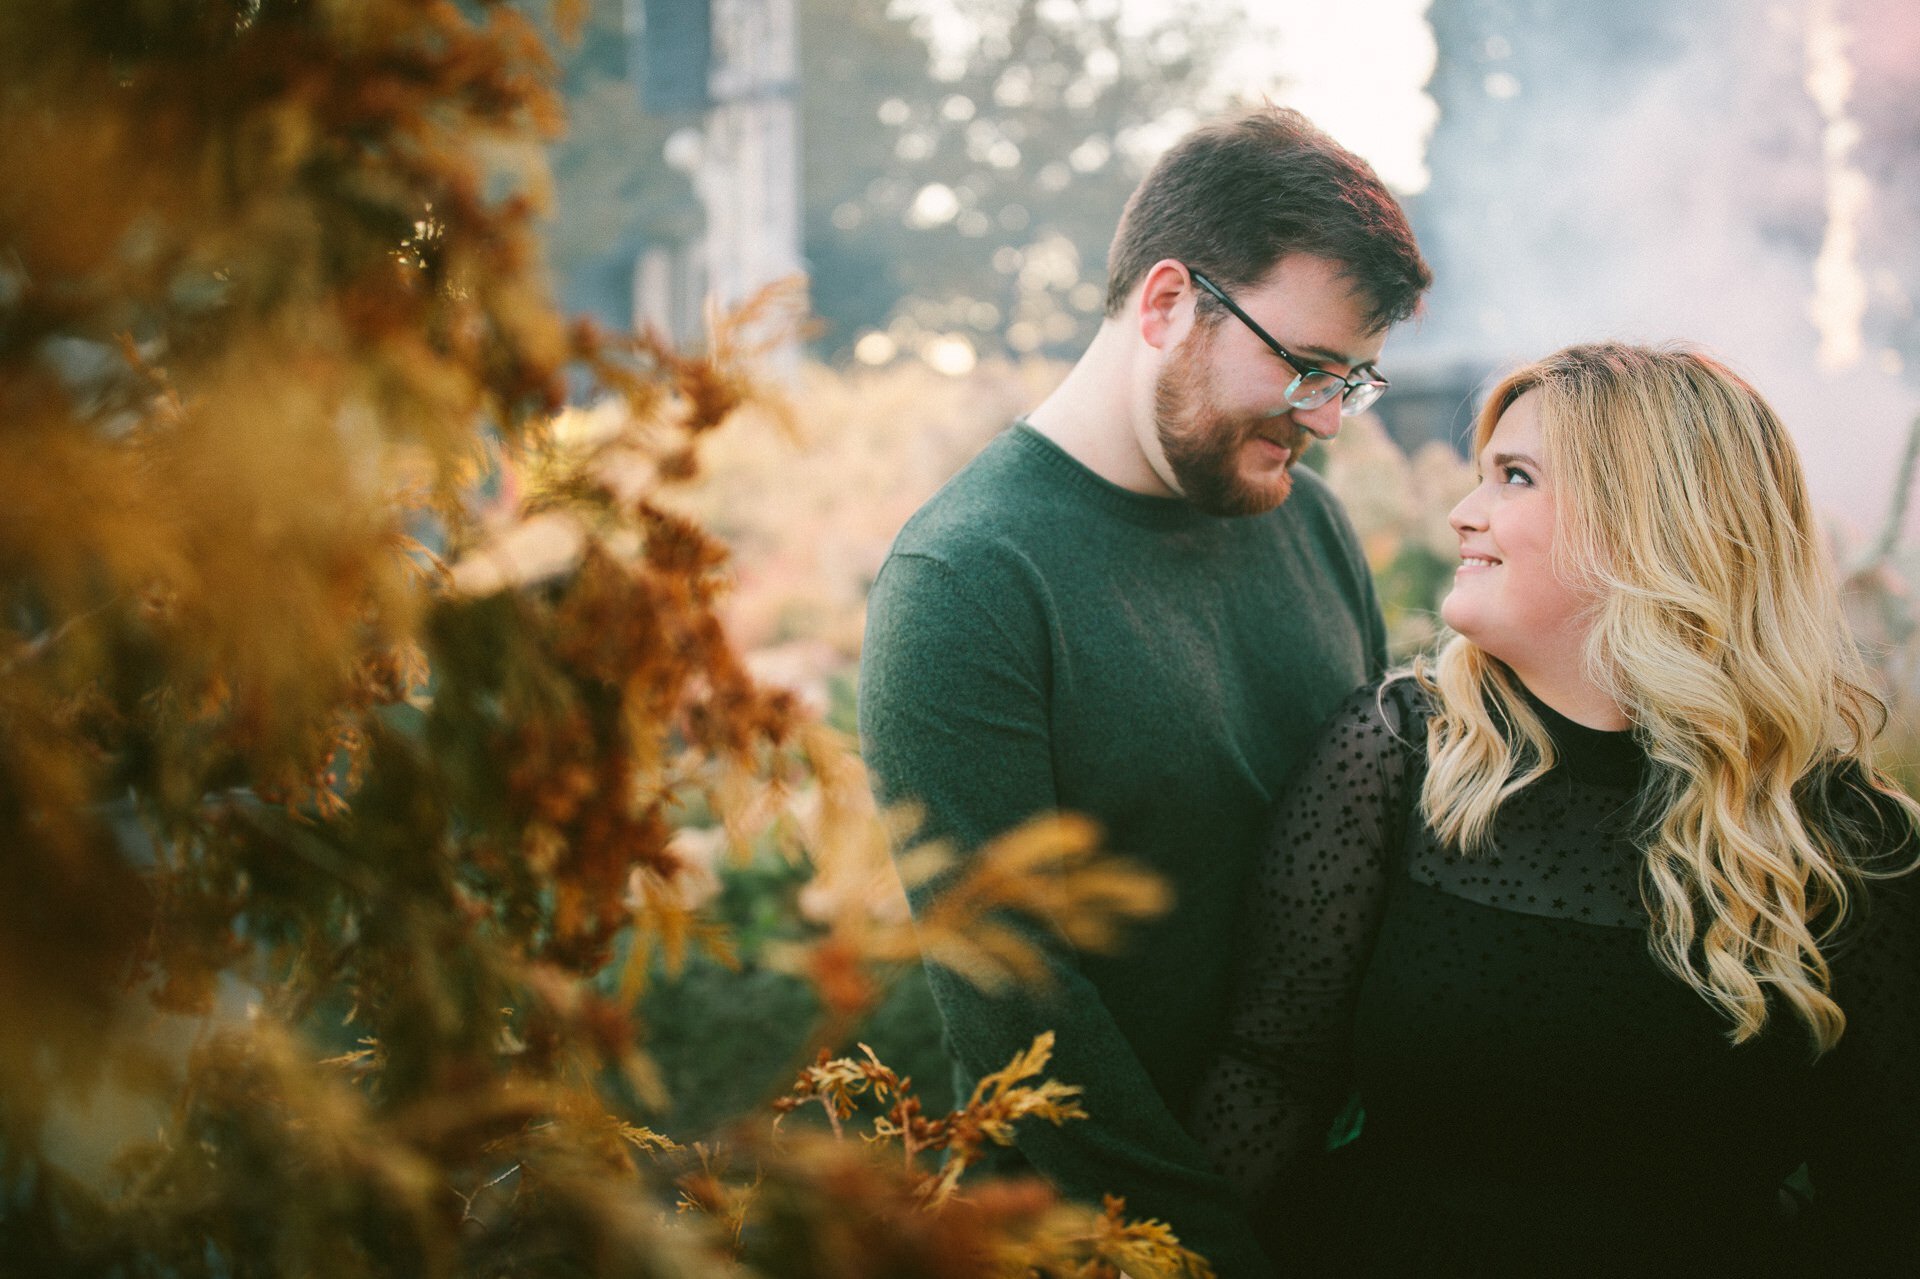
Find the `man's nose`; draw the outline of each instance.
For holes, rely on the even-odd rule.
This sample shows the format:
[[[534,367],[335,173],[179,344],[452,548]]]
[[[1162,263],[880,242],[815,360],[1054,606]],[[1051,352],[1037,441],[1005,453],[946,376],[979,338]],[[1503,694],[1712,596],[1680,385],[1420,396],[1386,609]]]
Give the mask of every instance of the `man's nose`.
[[[1293,414],[1295,422],[1317,439],[1331,442],[1337,435],[1343,422],[1341,415],[1342,398],[1335,396],[1331,401],[1312,409],[1294,409]]]

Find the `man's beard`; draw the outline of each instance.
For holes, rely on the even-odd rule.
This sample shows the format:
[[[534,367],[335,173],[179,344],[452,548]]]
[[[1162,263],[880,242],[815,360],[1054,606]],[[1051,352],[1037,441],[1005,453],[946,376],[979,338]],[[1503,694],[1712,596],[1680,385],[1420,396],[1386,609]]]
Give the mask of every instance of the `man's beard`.
[[[1290,441],[1292,461],[1298,458],[1305,434],[1278,419],[1235,420],[1216,409],[1204,358],[1211,343],[1210,329],[1193,332],[1161,372],[1155,386],[1155,427],[1164,455],[1183,496],[1198,509],[1215,516],[1241,516],[1262,513],[1278,506],[1292,491],[1291,471],[1283,469],[1265,484],[1252,484],[1242,475],[1240,461],[1244,448],[1257,433]]]

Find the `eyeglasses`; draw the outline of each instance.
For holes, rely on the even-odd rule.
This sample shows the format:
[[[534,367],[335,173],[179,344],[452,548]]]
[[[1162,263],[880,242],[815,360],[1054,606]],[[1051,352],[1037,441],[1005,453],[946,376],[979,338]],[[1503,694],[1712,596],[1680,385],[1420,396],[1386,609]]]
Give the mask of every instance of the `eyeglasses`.
[[[1391,385],[1377,370],[1367,370],[1366,374],[1345,377],[1304,363],[1289,352],[1257,323],[1220,288],[1198,271],[1188,268],[1191,278],[1221,303],[1297,374],[1284,393],[1287,404],[1294,409],[1309,410],[1325,405],[1337,395],[1343,397],[1339,413],[1344,417],[1355,416],[1372,406]]]

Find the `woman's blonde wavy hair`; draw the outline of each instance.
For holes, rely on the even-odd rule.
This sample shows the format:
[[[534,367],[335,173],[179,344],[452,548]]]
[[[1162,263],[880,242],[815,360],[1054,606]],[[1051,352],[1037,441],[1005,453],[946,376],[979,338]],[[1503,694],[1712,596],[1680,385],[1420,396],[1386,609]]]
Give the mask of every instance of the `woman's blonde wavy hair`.
[[[1864,869],[1857,852],[1875,838],[1805,799],[1823,780],[1845,777],[1889,797],[1910,832],[1920,810],[1872,767],[1868,749],[1886,720],[1842,615],[1835,583],[1817,537],[1800,466],[1787,432],[1759,395],[1731,370],[1692,350],[1605,344],[1570,347],[1513,373],[1495,388],[1476,422],[1476,455],[1515,399],[1536,392],[1549,477],[1556,492],[1556,569],[1595,599],[1585,659],[1589,676],[1621,705],[1650,759],[1644,814],[1642,887],[1654,956],[1728,1016],[1734,1043],[1750,1039],[1767,1024],[1769,989],[1791,1003],[1822,1053],[1841,1038],[1846,1017],[1833,999],[1825,946],[1845,916]],[[1416,675],[1437,696],[1421,803],[1432,829],[1470,855],[1489,848],[1499,805],[1554,765],[1554,747],[1505,665],[1457,634]]]

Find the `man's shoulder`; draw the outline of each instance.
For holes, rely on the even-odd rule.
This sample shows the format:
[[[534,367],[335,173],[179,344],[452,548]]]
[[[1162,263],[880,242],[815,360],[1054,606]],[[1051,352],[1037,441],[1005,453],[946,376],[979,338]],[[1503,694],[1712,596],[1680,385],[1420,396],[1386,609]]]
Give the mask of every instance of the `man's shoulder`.
[[[862,662],[863,709],[916,686],[924,693],[929,670],[938,666],[942,688],[952,676],[947,663],[957,644],[978,656],[989,647],[1014,664],[1040,661],[1054,606],[1048,584],[1058,577],[1042,512],[1051,476],[1017,426],[996,437],[908,520],[882,563],[868,595]]]
[[[955,567],[1003,555],[1031,535],[1044,518],[1052,491],[1046,461],[1017,424],[998,435],[918,509],[897,534],[891,550],[894,556],[908,555],[935,560]]]

